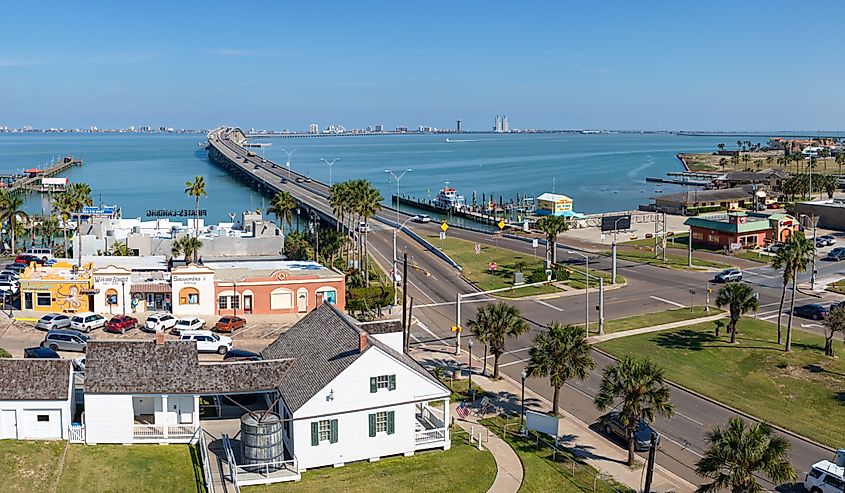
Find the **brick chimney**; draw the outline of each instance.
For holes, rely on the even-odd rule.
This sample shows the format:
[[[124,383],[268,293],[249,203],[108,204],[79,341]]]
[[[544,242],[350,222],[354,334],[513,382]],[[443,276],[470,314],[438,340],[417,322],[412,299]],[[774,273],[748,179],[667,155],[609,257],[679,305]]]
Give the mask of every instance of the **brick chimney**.
[[[155,334],[155,345],[160,346],[165,344],[165,336],[164,331],[157,331]]]
[[[365,330],[360,330],[359,333],[359,352],[362,353],[367,349],[368,345],[368,334]]]

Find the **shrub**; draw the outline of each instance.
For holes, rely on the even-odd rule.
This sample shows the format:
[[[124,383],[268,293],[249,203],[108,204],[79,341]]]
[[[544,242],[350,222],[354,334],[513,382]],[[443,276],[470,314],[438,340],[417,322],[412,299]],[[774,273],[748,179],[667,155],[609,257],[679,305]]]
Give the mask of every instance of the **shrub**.
[[[10,353],[6,350],[2,348],[0,348],[0,358],[10,358],[12,357]]]

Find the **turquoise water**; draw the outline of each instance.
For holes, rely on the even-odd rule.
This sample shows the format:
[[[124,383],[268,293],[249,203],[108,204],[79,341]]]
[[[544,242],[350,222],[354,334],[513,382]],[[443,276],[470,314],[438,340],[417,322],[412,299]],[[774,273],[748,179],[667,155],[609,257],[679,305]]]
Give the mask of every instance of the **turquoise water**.
[[[648,202],[658,189],[668,194],[683,189],[679,186],[645,183],[645,178],[683,169],[675,153],[713,151],[719,142],[736,142],[736,137],[693,137],[651,134],[550,134],[542,135],[476,135],[448,136],[455,142],[445,143],[445,136],[427,135],[252,139],[274,145],[255,151],[283,165],[288,158],[282,149],[294,150],[291,161],[292,169],[329,183],[329,168],[319,158],[339,158],[332,169],[333,181],[362,177],[371,180],[386,197],[395,192],[395,184],[390,184],[384,170],[414,169],[400,181],[402,194],[426,199],[435,196],[446,180],[470,201],[474,190],[480,203],[483,194],[508,201],[517,194],[537,195],[553,191],[573,197],[575,211],[586,213],[631,209]],[[85,164],[64,173],[72,181],[86,181],[93,189],[95,202],[116,203],[123,207],[124,217],[145,217],[148,209],[193,209],[193,201],[184,194],[184,183],[198,174],[206,178],[209,197],[201,201],[201,208],[208,210],[208,222],[228,221],[228,214],[261,206],[262,197],[212,164],[197,143],[204,140],[204,135],[136,134],[0,134],[0,174],[40,165],[68,153],[85,160]],[[35,193],[27,198],[26,209],[35,212],[48,207],[46,198]]]

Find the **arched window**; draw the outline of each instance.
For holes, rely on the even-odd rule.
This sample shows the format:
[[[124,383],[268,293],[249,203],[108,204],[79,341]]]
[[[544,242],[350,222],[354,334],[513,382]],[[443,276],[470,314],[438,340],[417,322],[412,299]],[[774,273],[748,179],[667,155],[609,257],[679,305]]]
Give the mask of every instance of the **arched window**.
[[[199,292],[196,288],[190,287],[185,287],[180,290],[179,295],[179,301],[180,305],[197,305],[200,303],[199,298]]]
[[[105,300],[106,304],[110,305],[114,305],[118,304],[118,293],[116,289],[111,288],[105,291]]]
[[[321,296],[321,301],[327,303],[332,304],[336,304],[337,300],[337,293],[335,287],[324,286],[317,289],[316,293]]]

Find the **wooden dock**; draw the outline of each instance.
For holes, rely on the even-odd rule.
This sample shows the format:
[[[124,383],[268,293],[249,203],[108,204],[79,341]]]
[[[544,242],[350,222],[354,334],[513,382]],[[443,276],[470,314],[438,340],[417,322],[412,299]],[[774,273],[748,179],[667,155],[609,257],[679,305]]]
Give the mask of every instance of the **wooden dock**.
[[[84,160],[69,156],[65,156],[43,169],[32,168],[24,171],[23,173],[4,177],[2,181],[7,191],[13,195],[18,193],[32,191],[49,191],[41,184],[41,179],[45,177],[52,177],[74,166],[81,166]],[[55,189],[50,190],[55,191]]]

